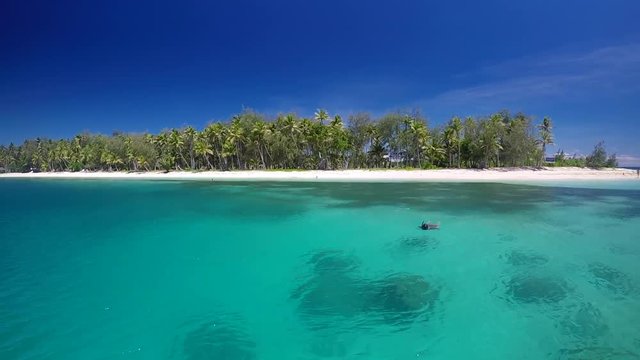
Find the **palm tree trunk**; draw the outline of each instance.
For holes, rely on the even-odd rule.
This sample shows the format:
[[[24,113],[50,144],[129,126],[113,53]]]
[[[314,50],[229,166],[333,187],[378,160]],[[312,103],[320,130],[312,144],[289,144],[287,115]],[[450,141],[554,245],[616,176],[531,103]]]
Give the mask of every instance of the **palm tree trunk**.
[[[188,164],[185,157],[184,158],[184,154],[181,153],[183,152],[178,152],[180,153],[180,157],[185,165],[187,165]],[[178,164],[178,161],[176,161],[176,164]],[[181,168],[180,166],[180,170],[182,170]]]
[[[221,154],[221,152],[216,145],[215,143],[213,146],[215,153],[216,156],[218,160],[218,165],[220,168],[220,170],[223,170],[223,162]]]
[[[265,146],[265,150],[269,164],[269,168],[273,168],[273,159],[269,151],[268,147]]]
[[[238,169],[241,169],[240,152],[240,147],[238,142],[236,142],[236,154]]]
[[[266,165],[264,156],[263,151],[261,146],[259,144],[258,148],[262,163],[264,169],[266,169]]]

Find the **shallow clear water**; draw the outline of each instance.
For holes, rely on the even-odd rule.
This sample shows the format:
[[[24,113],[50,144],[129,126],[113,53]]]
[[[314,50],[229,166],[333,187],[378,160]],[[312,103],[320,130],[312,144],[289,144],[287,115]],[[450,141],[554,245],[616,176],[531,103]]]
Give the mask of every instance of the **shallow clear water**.
[[[625,185],[622,189],[516,185],[436,183],[427,184],[249,183],[58,181],[0,180],[0,359],[404,359],[639,359],[640,351],[640,185]],[[421,231],[416,227],[423,219],[441,222],[441,231]]]

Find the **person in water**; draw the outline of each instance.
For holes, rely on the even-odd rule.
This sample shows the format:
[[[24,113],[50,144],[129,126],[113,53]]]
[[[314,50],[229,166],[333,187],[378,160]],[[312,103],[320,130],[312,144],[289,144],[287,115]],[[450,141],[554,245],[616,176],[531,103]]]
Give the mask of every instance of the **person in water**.
[[[426,230],[428,230],[436,228],[436,226],[423,221],[421,225],[421,229]]]
[[[435,230],[440,229],[440,224],[438,223],[432,223],[429,221],[423,221],[420,226],[421,229],[424,230]]]

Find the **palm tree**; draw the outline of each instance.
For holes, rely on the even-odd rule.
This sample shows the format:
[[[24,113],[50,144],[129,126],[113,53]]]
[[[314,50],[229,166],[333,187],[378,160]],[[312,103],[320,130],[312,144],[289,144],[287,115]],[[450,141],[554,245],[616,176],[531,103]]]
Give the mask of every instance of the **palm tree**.
[[[497,113],[489,118],[477,119],[469,117],[463,122],[456,116],[442,129],[428,129],[426,122],[417,116],[394,113],[387,115],[374,124],[365,113],[361,118],[351,118],[348,130],[339,115],[330,119],[326,110],[318,109],[313,118],[301,119],[291,114],[279,116],[274,123],[267,122],[258,113],[244,112],[228,123],[211,123],[201,132],[190,126],[181,130],[171,129],[156,135],[147,134],[142,137],[133,135],[114,134],[110,137],[99,135],[80,134],[68,140],[53,141],[46,139],[27,140],[19,146],[0,147],[0,166],[11,171],[22,171],[34,168],[50,171],[91,169],[98,170],[151,170],[160,169],[171,170],[207,168],[212,169],[294,168],[309,169],[317,168],[370,167],[385,165],[385,152],[394,157],[388,164],[396,164],[395,155],[401,155],[405,164],[422,167],[426,164],[454,167],[494,166],[543,163],[547,145],[553,144],[552,121],[546,117],[538,127],[532,127],[529,119],[524,113],[511,117],[508,112]]]
[[[77,135],[73,138],[72,143],[71,154],[72,170],[76,171],[81,169],[84,163],[81,157],[82,147],[83,149],[82,143],[82,139],[80,135]]]
[[[427,152],[429,149],[429,134],[428,130],[426,126],[423,122],[418,121],[414,121],[412,124],[413,129],[411,130],[415,133],[416,149],[418,160],[418,168],[422,168],[422,154]]]
[[[132,145],[132,140],[130,136],[124,136],[123,143],[124,143],[125,151],[125,155],[127,160],[127,164],[131,164],[131,167],[132,165],[134,171],[137,171],[138,164],[137,163],[137,158],[134,152]]]
[[[299,167],[300,165],[298,161],[304,150],[303,124],[292,114],[288,114],[278,118],[276,122],[272,127],[273,139],[275,140],[274,149],[274,161],[278,163],[282,167]],[[281,159],[276,159],[277,156]]]
[[[265,169],[267,168],[267,164],[265,160],[265,153],[268,153],[268,150],[266,146],[266,142],[271,133],[271,130],[264,121],[257,121],[253,124],[253,128],[251,130],[251,141],[253,145],[257,148],[261,163],[263,168]]]
[[[214,153],[212,149],[211,143],[208,142],[204,131],[201,133],[197,134],[194,143],[194,147],[193,145],[195,155],[203,158],[206,163],[208,168],[213,169],[213,167],[209,159],[209,155],[210,157]]]
[[[373,167],[381,167],[382,161],[383,163],[385,153],[385,149],[379,136],[377,135],[373,135],[370,148],[368,152],[369,160]]]
[[[446,155],[446,151],[441,142],[436,140],[436,138],[432,138],[430,143],[426,147],[426,151],[430,159],[432,164],[437,166],[443,163]]]
[[[136,161],[139,166],[143,168],[147,171],[149,171],[149,161],[147,157],[145,155],[141,154],[137,156]]]
[[[377,128],[374,124],[369,124],[365,127],[364,131],[368,138],[369,148],[367,154],[367,165],[375,167],[380,167],[383,161],[386,150],[380,136],[379,132]]]
[[[108,166],[108,171],[112,171],[114,170],[118,172],[119,168],[118,166],[123,164],[123,162],[116,154],[111,151],[107,150],[103,151],[101,157],[101,162],[102,162]]]
[[[444,139],[446,150],[447,155],[448,153],[448,167],[452,167],[453,160],[452,162],[453,153],[453,150],[456,146],[456,140],[455,133],[454,129],[450,126],[449,126],[444,129],[443,136],[444,134]]]
[[[174,129],[170,132],[168,139],[168,144],[171,150],[172,156],[175,160],[178,157],[182,159],[183,163],[186,164],[186,160],[183,153],[184,145],[184,139],[181,133],[178,130]],[[175,165],[177,170],[182,170],[178,163],[176,160]]]
[[[323,109],[319,109],[315,112],[314,116],[315,120],[319,121],[319,122],[321,125],[325,123],[323,122],[329,119],[329,114]]]
[[[457,151],[457,159],[458,163],[457,167],[460,168],[461,166],[461,137],[462,123],[460,118],[456,116],[456,117],[453,118],[450,126],[455,134],[455,137],[458,148]]]
[[[165,132],[164,132],[157,135],[158,136],[149,135],[147,139],[154,147],[156,151],[157,156],[156,160],[154,164],[154,169],[163,168],[167,170],[174,167],[172,152],[169,148],[169,135]],[[169,165],[169,160],[172,162]]]
[[[298,137],[301,133],[300,125],[295,116],[291,114],[287,114],[283,119],[283,129],[289,138],[293,142],[298,142]]]
[[[550,145],[553,144],[552,125],[550,118],[544,117],[542,124],[538,126],[540,133],[540,142],[542,146],[541,164],[544,164],[544,160],[546,156],[546,145]]]
[[[241,120],[239,116],[234,116],[230,125],[227,131],[227,138],[225,143],[227,144],[227,153],[228,155],[231,148],[231,144],[233,146],[236,157],[238,169],[242,169],[243,167],[241,164],[241,155],[242,144],[245,140],[244,130],[241,125]]]
[[[149,151],[145,155],[139,154],[138,164],[143,167],[148,171],[151,167],[149,166],[153,163],[152,169],[157,169],[159,152],[155,144],[155,139],[153,135],[148,133],[145,133],[142,138],[143,146]],[[145,165],[140,160],[141,157],[145,162]]]
[[[0,172],[8,172],[9,170],[9,155],[10,157],[8,150],[4,145],[0,145]]]
[[[417,161],[417,167],[421,168],[423,155],[428,150],[429,134],[425,123],[407,115],[403,121],[405,128],[403,132],[407,138],[407,150],[410,150],[414,154]]]
[[[299,126],[300,130],[300,152],[298,161],[296,165],[299,167],[307,167],[307,165],[313,163],[317,159],[313,159],[314,153],[314,144],[316,141],[315,128],[315,124],[310,120],[304,117],[300,122]],[[308,160],[306,164],[304,160]],[[314,165],[308,165],[312,167]]]
[[[343,161],[345,157],[345,152],[349,149],[351,144],[349,134],[345,128],[342,119],[340,115],[336,115],[329,125],[327,142],[328,140],[328,147],[333,166],[335,168],[339,167],[339,163],[344,165]]]
[[[486,152],[487,160],[488,164],[491,156],[495,155],[496,161],[496,166],[500,168],[500,151],[503,150],[502,141],[502,137],[504,126],[504,117],[500,114],[494,114],[486,125],[485,130],[485,135],[484,144]]]
[[[317,155],[315,159],[315,167],[318,169],[327,169],[327,160],[325,156],[328,143],[329,132],[327,127],[320,122],[316,122],[314,123],[310,123],[307,128],[307,133],[306,135],[307,141],[310,146],[311,155]]]
[[[225,128],[223,124],[219,123],[210,123],[203,131],[204,136],[206,140],[209,144],[217,160],[217,166],[222,170],[226,170],[226,159],[222,155],[222,149],[224,142],[224,138]]]
[[[195,166],[194,145],[195,139],[198,133],[193,127],[189,126],[187,126],[184,131],[183,133],[185,140],[185,142],[189,151],[190,161],[190,166],[191,170],[195,170]]]

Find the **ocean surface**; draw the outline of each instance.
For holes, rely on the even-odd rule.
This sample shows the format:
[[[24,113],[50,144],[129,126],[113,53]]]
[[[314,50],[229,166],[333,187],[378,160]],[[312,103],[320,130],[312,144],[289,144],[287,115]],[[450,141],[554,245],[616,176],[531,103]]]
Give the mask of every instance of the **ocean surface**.
[[[640,182],[602,183],[593,188],[547,185],[431,183],[354,184],[334,183],[238,183],[22,180],[0,179],[0,359],[417,359],[640,359]],[[423,219],[441,223],[441,231],[422,231],[417,228]]]

